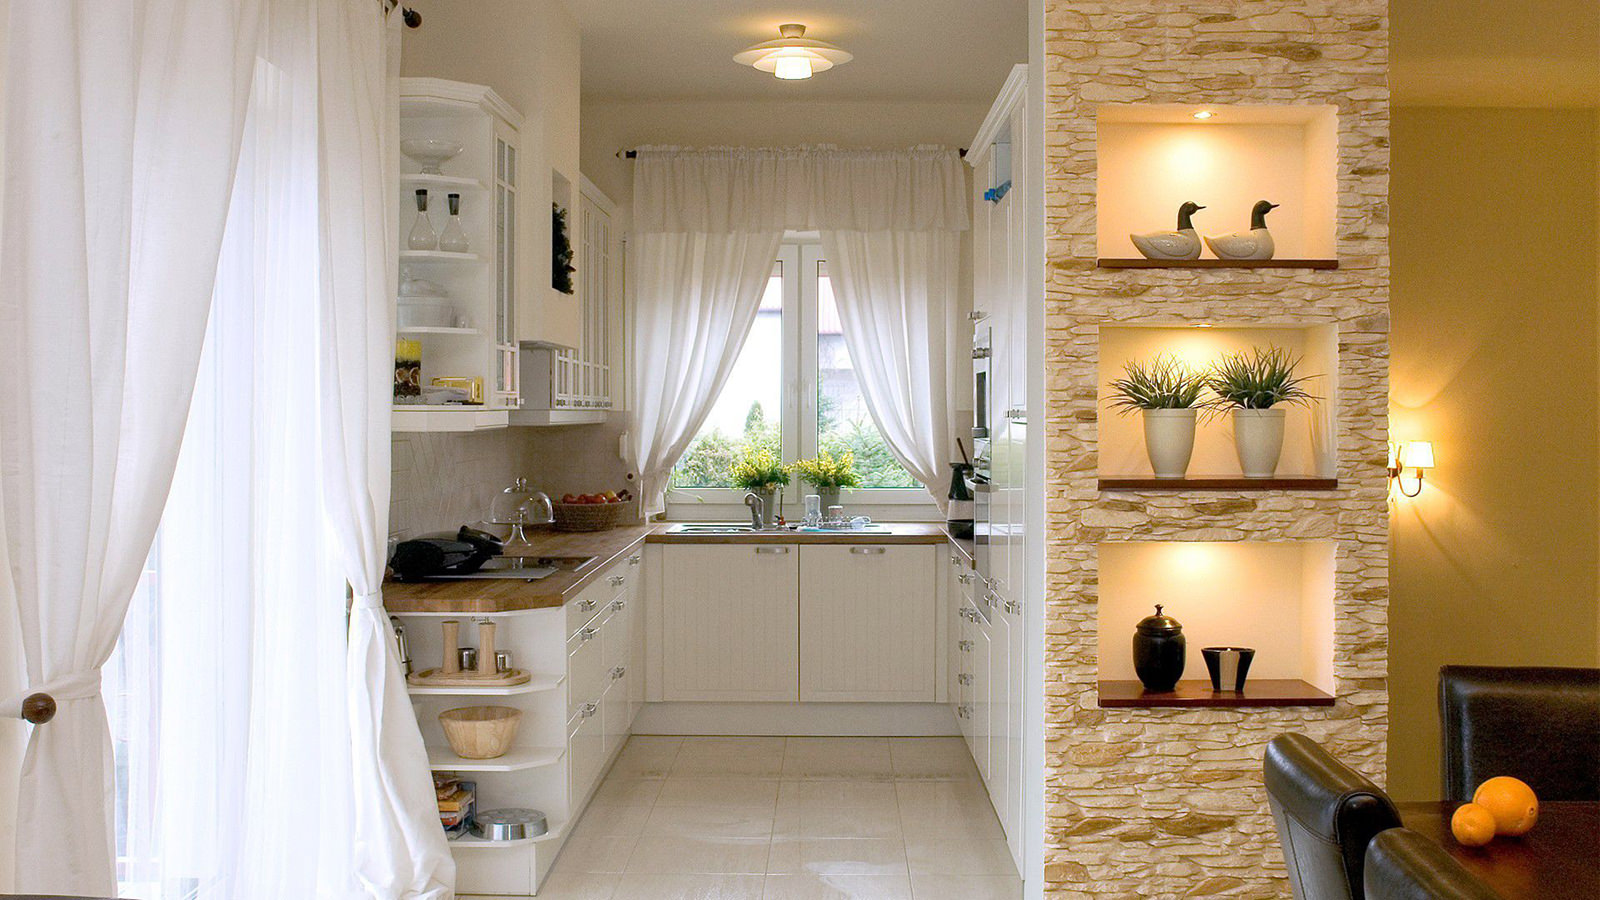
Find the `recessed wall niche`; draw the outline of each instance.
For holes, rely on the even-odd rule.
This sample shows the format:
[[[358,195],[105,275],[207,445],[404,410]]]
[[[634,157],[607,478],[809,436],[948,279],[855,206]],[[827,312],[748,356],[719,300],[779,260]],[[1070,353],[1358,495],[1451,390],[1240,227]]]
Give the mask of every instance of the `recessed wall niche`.
[[[1207,207],[1193,218],[1200,235],[1217,235],[1249,230],[1251,208],[1262,198],[1280,204],[1266,219],[1276,245],[1275,260],[1332,260],[1336,258],[1338,115],[1332,105],[1260,106],[1201,106],[1162,104],[1102,105],[1097,110],[1097,222],[1098,256],[1106,260],[1142,258],[1128,235],[1175,228],[1178,206],[1190,200]],[[1208,247],[1202,250],[1202,259],[1216,259]]]
[[[1286,406],[1285,441],[1278,469],[1278,479],[1332,479],[1336,477],[1336,420],[1339,398],[1336,326],[1203,324],[1100,327],[1099,331],[1099,477],[1103,480],[1152,478],[1153,473],[1145,447],[1142,417],[1137,411],[1125,414],[1112,404],[1111,383],[1122,376],[1126,362],[1149,361],[1166,352],[1191,366],[1203,367],[1226,354],[1280,346],[1300,360],[1298,371],[1311,377],[1305,387],[1317,398],[1310,406]],[[1241,478],[1229,413],[1201,414],[1187,480]]]
[[[1159,604],[1183,625],[1187,646],[1185,679],[1209,679],[1201,648],[1209,646],[1242,646],[1256,649],[1249,680],[1300,680],[1326,693],[1333,693],[1334,586],[1336,543],[1329,541],[1291,541],[1287,542],[1116,542],[1099,544],[1098,667],[1100,681],[1137,680],[1130,648],[1136,625]]]

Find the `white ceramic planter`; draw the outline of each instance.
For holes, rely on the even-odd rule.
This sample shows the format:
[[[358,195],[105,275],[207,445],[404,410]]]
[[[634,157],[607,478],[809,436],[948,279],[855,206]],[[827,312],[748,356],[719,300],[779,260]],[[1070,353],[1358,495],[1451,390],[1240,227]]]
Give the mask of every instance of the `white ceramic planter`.
[[[1159,478],[1181,478],[1185,476],[1193,451],[1196,429],[1196,409],[1143,409],[1144,436],[1147,451],[1155,476]]]
[[[1285,412],[1282,408],[1259,409],[1239,409],[1232,411],[1236,449],[1244,478],[1272,478],[1276,473],[1284,441]]]

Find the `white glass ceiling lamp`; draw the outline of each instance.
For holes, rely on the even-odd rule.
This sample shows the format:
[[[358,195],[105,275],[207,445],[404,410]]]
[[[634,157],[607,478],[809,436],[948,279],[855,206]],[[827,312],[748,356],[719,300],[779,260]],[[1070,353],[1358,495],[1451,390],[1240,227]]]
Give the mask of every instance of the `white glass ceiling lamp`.
[[[805,38],[805,26],[798,24],[779,25],[780,38],[755,45],[734,56],[736,62],[750,66],[784,80],[801,80],[853,59],[852,54],[826,42]]]

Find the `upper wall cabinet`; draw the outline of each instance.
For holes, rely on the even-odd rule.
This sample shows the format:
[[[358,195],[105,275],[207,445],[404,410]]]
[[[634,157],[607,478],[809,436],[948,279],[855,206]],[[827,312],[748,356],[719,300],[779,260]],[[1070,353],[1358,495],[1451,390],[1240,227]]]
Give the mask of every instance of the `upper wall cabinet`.
[[[523,214],[519,152],[522,116],[487,87],[432,78],[402,78],[400,92],[400,285],[394,430],[399,431],[466,431],[505,426],[508,412],[520,405],[517,359],[518,229]]]
[[[1259,106],[1101,105],[1097,119],[1098,173],[1097,222],[1098,254],[1103,268],[1219,265],[1336,268],[1338,113],[1327,105]],[[1253,206],[1263,199],[1278,205],[1264,218],[1276,246],[1270,260],[1219,260],[1216,252],[1203,241],[1199,260],[1146,261],[1130,239],[1130,235],[1175,230],[1180,206],[1191,201],[1205,208],[1192,216],[1197,235],[1213,237],[1251,231]]]

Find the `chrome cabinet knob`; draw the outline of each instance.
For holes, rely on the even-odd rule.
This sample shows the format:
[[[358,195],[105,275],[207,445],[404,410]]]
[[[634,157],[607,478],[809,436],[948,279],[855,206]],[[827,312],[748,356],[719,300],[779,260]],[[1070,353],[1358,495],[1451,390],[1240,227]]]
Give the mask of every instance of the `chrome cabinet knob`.
[[[628,565],[633,566],[639,565],[641,561],[641,555],[635,554],[627,558]]]
[[[609,577],[608,581],[613,586],[622,586],[626,580],[625,576],[619,575],[614,575]]]
[[[581,717],[586,718],[592,717],[598,710],[598,705],[592,701],[584,705],[580,712]]]
[[[618,666],[612,670],[611,675],[612,680],[619,680],[625,676],[626,672],[626,668],[622,666]]]
[[[613,610],[618,611],[624,610],[627,606],[627,602],[624,598],[619,598],[611,604]]]
[[[958,683],[964,686],[971,685],[973,682],[973,675],[966,673],[960,673],[958,676]]]
[[[961,640],[958,645],[959,649],[963,652],[971,652],[973,648],[973,642],[970,640]]]
[[[592,611],[597,605],[596,601],[592,599],[586,599],[578,602],[576,606],[579,611]]]
[[[598,630],[591,627],[586,627],[579,632],[579,637],[582,642],[588,642],[598,635]]]

